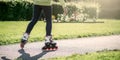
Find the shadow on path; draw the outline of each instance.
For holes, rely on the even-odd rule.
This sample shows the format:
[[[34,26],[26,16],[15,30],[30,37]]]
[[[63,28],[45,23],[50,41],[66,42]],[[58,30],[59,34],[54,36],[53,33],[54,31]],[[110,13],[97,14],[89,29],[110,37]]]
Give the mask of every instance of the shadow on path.
[[[53,52],[51,51],[43,51],[37,55],[31,57],[30,54],[25,52],[24,49],[21,49],[17,51],[21,54],[23,54],[16,59],[17,60],[37,60],[49,52]]]
[[[4,60],[12,60],[8,58],[5,57],[7,56],[2,56],[1,59]]]

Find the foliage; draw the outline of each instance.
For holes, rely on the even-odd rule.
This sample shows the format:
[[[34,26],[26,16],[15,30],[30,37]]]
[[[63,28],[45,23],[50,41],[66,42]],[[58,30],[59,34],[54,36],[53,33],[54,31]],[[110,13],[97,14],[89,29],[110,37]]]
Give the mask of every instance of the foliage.
[[[66,3],[66,7],[67,13],[65,14],[59,14],[57,15],[57,19],[53,21],[58,22],[83,22],[87,20],[92,19],[94,23],[95,21],[96,23],[97,17],[98,19],[99,11],[100,9],[99,4],[95,3],[97,4],[94,4],[86,2],[74,2],[70,3]]]
[[[2,21],[7,20],[22,20],[27,19],[27,20],[31,19],[32,14],[31,10],[32,12],[32,4],[31,4],[27,2],[0,2],[0,18],[1,16],[0,20],[4,20]]]
[[[16,1],[12,0],[14,1],[4,2],[0,2],[0,18],[1,16],[0,20],[4,21],[9,20],[7,21],[14,20],[30,20],[32,16],[32,11],[33,9],[32,8],[33,4],[29,2],[25,1]],[[63,13],[63,9],[61,5],[59,4],[53,4],[53,14],[57,19],[56,15],[57,17],[57,14],[62,14]]]
[[[57,14],[63,14],[63,9],[61,5],[57,4],[54,4],[52,5],[53,9],[53,15],[55,16],[55,20],[57,18]]]
[[[68,13],[67,13],[70,18],[74,12],[78,10],[78,8],[74,5],[70,5],[66,6]]]
[[[9,20],[30,20],[32,16],[32,9],[33,11],[32,6],[33,6],[32,2],[33,4],[32,0],[2,0],[4,1],[0,2],[0,18],[1,16],[0,20],[4,20],[2,21]],[[96,17],[96,7],[91,6],[93,7],[90,6],[94,4],[92,4],[84,2],[83,4],[83,1],[81,5],[81,3],[72,3],[72,4],[70,3],[66,3],[66,7],[68,11],[67,15],[69,16],[67,17],[71,19],[69,20],[77,20],[75,19],[77,18],[73,19],[75,12],[79,14],[77,17],[80,18],[79,21],[80,19],[83,20],[88,18],[88,14],[90,18]],[[52,6],[53,6],[53,14],[55,17],[56,20],[58,17],[57,15],[59,14],[63,14],[63,9],[61,5],[59,3],[55,2],[54,2]],[[72,18],[69,17],[73,16],[72,17]],[[83,11],[85,12],[80,12]]]

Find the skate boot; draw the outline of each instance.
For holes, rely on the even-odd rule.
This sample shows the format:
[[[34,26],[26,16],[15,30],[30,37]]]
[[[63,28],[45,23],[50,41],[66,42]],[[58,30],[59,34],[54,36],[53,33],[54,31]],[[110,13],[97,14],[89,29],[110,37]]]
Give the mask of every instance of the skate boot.
[[[21,41],[20,47],[23,49],[25,44],[26,44],[29,36],[27,33],[25,33],[22,38]]]
[[[46,36],[45,39],[45,46],[41,49],[44,51],[54,51],[58,49],[58,47],[57,47],[55,42],[52,40],[52,36]]]

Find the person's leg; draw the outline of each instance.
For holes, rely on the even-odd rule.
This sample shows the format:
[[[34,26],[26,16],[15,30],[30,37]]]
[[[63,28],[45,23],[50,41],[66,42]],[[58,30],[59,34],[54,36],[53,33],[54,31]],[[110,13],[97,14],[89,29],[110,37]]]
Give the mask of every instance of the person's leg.
[[[41,9],[39,5],[34,5],[33,15],[32,19],[28,25],[27,30],[26,28],[26,33],[30,34],[31,32],[31,31],[38,20],[42,9]]]
[[[40,13],[42,9],[41,10],[40,6],[36,5],[34,5],[33,16],[32,20],[30,22],[27,27],[26,31],[23,35],[22,39],[21,40],[21,45],[20,43],[21,48],[24,48],[24,46],[26,43],[29,37],[29,35],[37,21],[38,21]]]
[[[43,6],[43,8],[46,18],[46,33],[45,42],[45,46],[41,49],[46,50],[57,50],[58,46],[57,48],[56,44],[57,43],[52,40],[51,30],[52,32],[52,10],[51,6]]]
[[[52,41],[52,37],[51,33],[52,29],[52,10],[51,6],[43,6],[44,14],[45,12],[46,22],[46,32],[45,43]]]
[[[37,21],[38,21],[41,10],[42,10],[39,5],[34,5],[33,10],[33,16],[27,27],[27,28],[23,36],[22,40],[27,40],[29,36],[29,35],[31,32],[33,28]]]
[[[46,19],[46,36],[51,36],[52,26],[52,10],[51,6],[43,6],[44,11]]]
[[[46,32],[45,43],[51,42],[56,45],[56,43],[52,40],[52,36],[51,31],[52,33],[52,7],[50,6],[43,6],[44,11],[46,18]]]

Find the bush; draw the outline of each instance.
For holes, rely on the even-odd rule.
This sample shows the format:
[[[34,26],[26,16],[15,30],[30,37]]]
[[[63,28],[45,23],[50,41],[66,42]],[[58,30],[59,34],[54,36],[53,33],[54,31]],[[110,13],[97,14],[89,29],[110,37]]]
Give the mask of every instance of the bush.
[[[30,20],[32,16],[32,11],[33,9],[32,8],[33,4],[29,2],[25,1],[17,2],[19,1],[13,1],[15,2],[9,1],[11,2],[0,2],[0,21],[2,21],[9,20],[7,21],[14,20]],[[63,9],[61,5],[57,4],[53,4],[53,14],[55,17],[56,18],[57,18],[57,14],[62,14],[63,13]]]
[[[32,16],[32,11],[33,9],[32,9],[33,4],[29,2],[26,1],[9,1],[9,2],[0,2],[0,21],[5,21],[5,20],[9,20],[10,21],[10,20],[30,20]],[[83,18],[80,20],[87,19],[88,17],[86,18],[86,17],[84,17],[84,16],[89,15],[89,18],[96,18],[96,11],[97,10],[96,7],[91,7],[87,5],[84,6],[84,4],[83,5],[82,4],[80,6],[76,6],[76,4],[73,4],[73,5],[70,4],[65,7],[68,9],[68,13],[67,14],[68,14],[68,18],[70,18],[71,16],[74,15],[75,13],[77,13],[77,15],[80,15],[80,17],[78,16],[78,18]],[[53,7],[52,9],[53,9],[53,14],[55,16],[55,19],[57,19],[57,16],[58,14],[63,14],[63,9],[62,6],[60,4],[58,4],[56,2],[52,5]],[[83,17],[81,17],[81,15],[83,15]],[[79,5],[78,3],[77,5]],[[82,13],[81,11],[83,11]],[[80,14],[82,14],[80,15]],[[75,17],[73,16],[73,17]],[[72,19],[73,20],[73,18]],[[75,19],[76,19],[76,18]]]
[[[63,13],[63,9],[61,5],[57,4],[53,4],[52,7],[53,7],[52,10],[53,8],[53,13],[51,13],[55,16],[55,20],[57,18],[57,14],[62,14]]]
[[[0,20],[4,21],[5,20],[27,20],[31,19],[32,13],[32,4],[28,2],[22,1],[24,2],[19,2],[15,1],[17,2],[0,2]]]
[[[71,17],[74,12],[78,10],[78,8],[74,5],[67,5],[66,7],[68,12],[68,16]]]
[[[85,5],[87,6],[82,5],[78,6],[80,5],[76,5],[68,4],[70,5],[66,5],[67,11],[67,15],[59,14],[57,16],[57,21],[54,22],[86,22],[84,21],[92,19],[94,23],[95,21],[96,23],[97,16],[98,18],[97,13],[98,15],[97,11],[98,11],[96,7],[92,6],[89,6]]]

